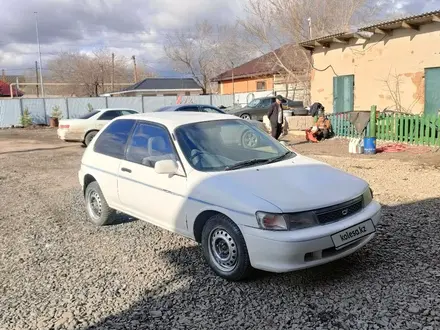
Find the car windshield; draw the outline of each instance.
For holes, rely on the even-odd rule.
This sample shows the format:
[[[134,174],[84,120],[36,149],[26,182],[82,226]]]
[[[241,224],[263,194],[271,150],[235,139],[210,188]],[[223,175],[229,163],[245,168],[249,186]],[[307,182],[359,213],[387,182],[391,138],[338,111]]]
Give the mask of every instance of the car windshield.
[[[253,100],[250,102],[249,102],[247,106],[253,108],[257,107],[261,100],[259,99],[255,99]]]
[[[99,110],[96,110],[92,111],[84,115],[79,117],[78,119],[88,119],[95,115],[96,114],[100,112]]]
[[[200,171],[221,171],[234,170],[247,167],[272,163],[291,158],[297,155],[272,138],[268,134],[264,132],[245,120],[237,119],[228,119],[187,124],[179,127],[174,131],[179,145],[185,157],[192,167]]]

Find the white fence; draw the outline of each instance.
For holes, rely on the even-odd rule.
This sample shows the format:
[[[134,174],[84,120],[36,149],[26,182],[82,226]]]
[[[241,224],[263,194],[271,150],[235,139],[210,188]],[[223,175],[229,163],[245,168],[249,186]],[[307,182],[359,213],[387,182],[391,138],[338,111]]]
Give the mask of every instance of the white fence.
[[[26,109],[28,110],[32,118],[33,124],[48,124],[53,109],[58,107],[62,114],[62,118],[76,118],[88,112],[90,108],[96,109],[103,108],[131,108],[140,112],[151,112],[163,106],[177,104],[178,98],[173,96],[161,97],[157,96],[155,97],[102,97],[80,98],[44,98],[0,99],[0,128],[15,126],[19,126],[21,117]],[[216,106],[232,106],[233,102],[233,95],[201,95],[199,96],[187,96],[183,97],[178,101],[181,103],[189,103],[208,104]]]

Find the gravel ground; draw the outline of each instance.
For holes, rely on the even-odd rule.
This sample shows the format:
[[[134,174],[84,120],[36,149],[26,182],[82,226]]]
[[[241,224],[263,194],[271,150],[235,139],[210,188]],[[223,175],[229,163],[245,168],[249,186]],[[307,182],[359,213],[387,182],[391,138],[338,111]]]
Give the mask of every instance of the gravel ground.
[[[25,133],[17,133],[12,138],[9,132],[0,132],[0,320],[0,329],[249,329],[440,329],[440,172],[435,168],[420,161],[424,156],[407,155],[406,160],[380,155],[376,157],[348,156],[341,141],[326,141],[328,148],[341,149],[339,157],[320,151],[324,145],[299,144],[294,147],[299,151],[366,179],[370,182],[377,198],[384,206],[383,225],[378,228],[378,235],[371,243],[353,255],[328,265],[282,275],[259,273],[249,282],[229,283],[215,276],[203,261],[200,248],[192,242],[143,222],[121,217],[121,224],[97,229],[87,222],[82,198],[77,179],[77,172],[83,148],[76,144],[57,149],[39,148],[37,143],[52,144],[56,147],[64,146],[51,136],[53,130],[35,134],[28,148],[22,145],[15,151],[11,148],[2,153],[5,144],[14,145],[14,139],[24,139]]]

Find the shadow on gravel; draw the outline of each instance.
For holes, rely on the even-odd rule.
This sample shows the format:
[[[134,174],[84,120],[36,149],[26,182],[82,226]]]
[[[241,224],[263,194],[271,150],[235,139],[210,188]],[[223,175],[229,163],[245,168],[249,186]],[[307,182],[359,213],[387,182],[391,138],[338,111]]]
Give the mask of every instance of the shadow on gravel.
[[[239,329],[280,329],[303,328],[298,326],[305,323],[313,329],[320,326],[324,329],[336,327],[353,329],[363,321],[366,325],[379,324],[376,316],[384,307],[395,319],[388,328],[399,328],[398,319],[402,322],[416,320],[422,324],[432,324],[428,315],[416,315],[404,307],[430,296],[439,296],[440,286],[432,287],[432,272],[437,270],[440,278],[440,260],[439,256],[440,234],[439,218],[440,200],[434,199],[414,203],[383,207],[383,219],[375,239],[353,255],[326,265],[287,274],[272,274],[258,272],[248,281],[235,283],[225,281],[213,274],[203,260],[201,250],[198,246],[166,251],[161,255],[172,268],[174,275],[165,277],[153,290],[144,290],[142,298],[128,309],[118,314],[109,316],[88,329]],[[417,287],[419,298],[413,296]],[[436,304],[434,300],[425,304]],[[365,311],[357,314],[356,309]],[[398,290],[393,297],[393,290]],[[437,306],[426,306],[433,309]]]
[[[45,148],[37,148],[21,150],[12,151],[4,152],[0,152],[0,155],[11,154],[16,154],[32,152],[41,151],[55,150],[69,148],[71,148],[75,145],[70,145],[68,146],[51,147]]]

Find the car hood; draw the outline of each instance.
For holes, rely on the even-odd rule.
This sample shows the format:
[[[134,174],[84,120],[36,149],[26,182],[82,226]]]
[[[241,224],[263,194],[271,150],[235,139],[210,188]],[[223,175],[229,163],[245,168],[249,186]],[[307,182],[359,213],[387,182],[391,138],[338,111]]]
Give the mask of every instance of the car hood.
[[[237,170],[223,172],[210,178],[206,183],[210,186],[205,188],[216,190],[228,194],[230,198],[235,198],[242,201],[251,199],[255,197],[275,206],[283,212],[297,212],[330,206],[348,201],[361,195],[369,186],[364,180],[334,168],[324,163],[313,160],[297,154],[296,158],[264,166],[258,166]]]

